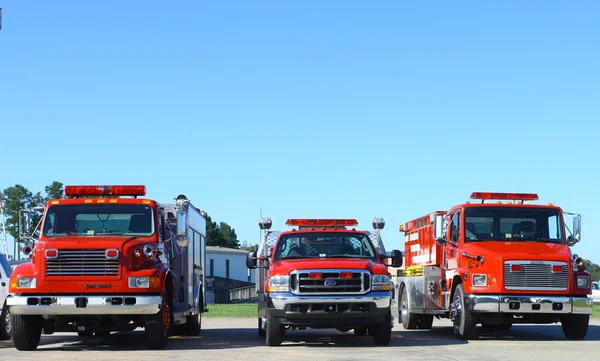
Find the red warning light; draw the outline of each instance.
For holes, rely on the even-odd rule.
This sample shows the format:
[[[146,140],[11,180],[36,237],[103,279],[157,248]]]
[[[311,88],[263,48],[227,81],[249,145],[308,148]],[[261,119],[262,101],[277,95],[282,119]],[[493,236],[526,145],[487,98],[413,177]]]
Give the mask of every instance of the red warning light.
[[[120,196],[144,196],[146,193],[146,188],[142,185],[117,185],[113,186],[65,186],[65,195],[72,197],[81,196]]]
[[[540,199],[537,194],[519,193],[503,193],[481,192],[472,192],[470,199],[492,200],[490,199],[499,200],[527,200],[532,201]]]
[[[354,226],[358,225],[357,220],[353,219],[288,219],[286,224],[292,226],[330,226],[328,227],[335,226]]]

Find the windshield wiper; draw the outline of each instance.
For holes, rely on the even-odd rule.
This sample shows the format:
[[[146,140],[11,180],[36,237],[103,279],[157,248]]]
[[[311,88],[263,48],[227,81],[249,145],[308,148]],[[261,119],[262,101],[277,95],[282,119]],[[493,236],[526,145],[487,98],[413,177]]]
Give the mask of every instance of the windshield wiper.
[[[281,260],[294,259],[299,259],[316,258],[320,258],[317,256],[289,256],[285,257],[279,259]]]
[[[323,258],[371,258],[370,256],[364,255],[345,255],[347,254],[342,255],[338,255],[334,254],[335,255],[328,255],[325,257]]]

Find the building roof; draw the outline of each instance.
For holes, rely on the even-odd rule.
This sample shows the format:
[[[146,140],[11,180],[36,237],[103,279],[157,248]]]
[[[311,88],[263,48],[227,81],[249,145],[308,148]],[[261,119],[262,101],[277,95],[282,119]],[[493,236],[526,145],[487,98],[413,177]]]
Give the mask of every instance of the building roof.
[[[206,246],[206,252],[209,253],[220,253],[235,254],[246,255],[249,251],[238,249],[224,247],[218,246]]]

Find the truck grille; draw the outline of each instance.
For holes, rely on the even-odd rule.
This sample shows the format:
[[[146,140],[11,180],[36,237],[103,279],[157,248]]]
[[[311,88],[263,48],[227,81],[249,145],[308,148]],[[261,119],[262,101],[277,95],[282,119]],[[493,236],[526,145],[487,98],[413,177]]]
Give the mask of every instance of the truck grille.
[[[106,250],[102,249],[66,249],[58,250],[58,258],[46,258],[46,276],[118,276],[118,271],[119,259],[107,259],[106,254]]]
[[[367,271],[353,270],[303,270],[301,271],[292,271],[290,275],[290,287],[293,293],[299,294],[323,295],[328,294],[361,294],[369,291],[371,286],[370,283],[370,275]],[[339,274],[343,272],[351,273],[351,278],[341,278]],[[321,273],[321,278],[310,278],[310,273]]]
[[[509,290],[549,290],[558,291],[567,290],[570,271],[570,268],[566,262],[542,261],[506,261],[504,264],[504,287]],[[562,270],[557,270],[560,266],[562,266]]]

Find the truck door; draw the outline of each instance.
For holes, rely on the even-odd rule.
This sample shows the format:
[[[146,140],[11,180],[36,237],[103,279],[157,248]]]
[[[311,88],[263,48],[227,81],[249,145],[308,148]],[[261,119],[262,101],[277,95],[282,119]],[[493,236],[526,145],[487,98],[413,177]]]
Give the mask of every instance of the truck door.
[[[5,255],[0,253],[0,261],[1,265],[0,270],[0,311],[3,306],[5,301],[8,294],[8,285],[10,274],[12,273],[12,269],[8,260]]]
[[[455,271],[459,266],[460,248],[459,250],[461,223],[461,212],[456,212],[451,214],[450,228],[448,234],[451,241],[446,243],[444,251],[444,258],[443,262],[446,282],[447,285],[446,290],[451,290],[452,284],[452,279]]]

